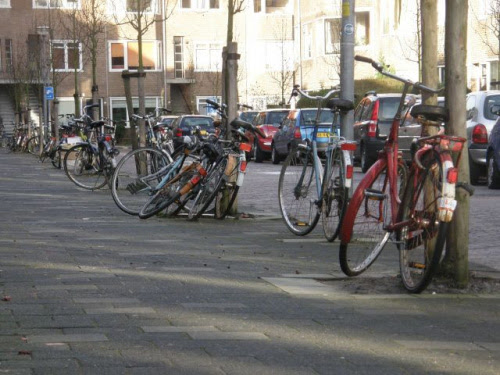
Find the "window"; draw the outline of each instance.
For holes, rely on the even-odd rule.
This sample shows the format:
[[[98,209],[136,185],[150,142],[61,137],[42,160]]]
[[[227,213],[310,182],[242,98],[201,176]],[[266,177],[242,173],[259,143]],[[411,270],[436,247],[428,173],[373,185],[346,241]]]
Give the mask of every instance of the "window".
[[[5,42],[5,67],[9,72],[12,68],[13,62],[13,50],[12,39],[6,39]]]
[[[82,58],[81,43],[70,41],[52,41],[51,45],[52,51],[52,64],[53,68],[57,71],[68,71],[76,69],[81,71],[82,67]]]
[[[139,66],[139,46],[137,41],[125,41],[123,42],[110,42],[110,58],[111,70],[137,70]],[[161,68],[160,47],[160,43],[156,41],[142,41],[142,54],[144,70],[158,70]]]
[[[78,8],[79,10],[81,3],[80,5],[81,0],[34,0],[33,3],[33,8],[58,8],[71,9]]]
[[[196,43],[195,48],[195,71],[211,71],[213,72],[222,70],[222,47],[221,43]]]
[[[490,89],[499,89],[500,87],[500,66],[499,61],[491,61],[490,64]]]
[[[357,12],[355,15],[356,22],[355,20],[356,27],[355,25],[355,45],[359,46],[364,45],[368,45],[370,41],[369,39],[370,33],[369,35],[370,23],[370,12]]]
[[[145,12],[154,12],[156,8],[155,5],[155,0],[126,0],[126,6],[127,12],[136,12],[140,11]]]
[[[127,112],[126,98],[110,98],[110,111],[112,120],[113,120],[119,123],[125,123],[129,128],[129,115]],[[162,106],[160,97],[145,97],[145,107],[146,113],[153,113],[155,109]],[[132,100],[134,111],[137,115],[139,108],[139,100],[136,96]]]
[[[220,1],[218,0],[181,0],[181,4],[180,4],[182,9],[194,9],[198,10],[213,9],[219,9],[220,7]]]
[[[218,103],[222,102],[220,96],[197,96],[196,99],[196,105],[198,114],[203,115],[215,116],[217,113],[216,109],[212,107],[206,103],[206,99],[208,99]]]
[[[255,13],[282,13],[288,10],[288,6],[289,0],[254,0],[253,3]]]
[[[341,18],[334,18],[332,19],[325,19],[325,54],[340,54],[341,29]]]
[[[184,51],[184,37],[180,36],[174,36],[174,77],[177,78],[185,78],[184,63],[184,57],[183,59]]]
[[[0,0],[0,8],[9,8],[11,7],[10,0]]]

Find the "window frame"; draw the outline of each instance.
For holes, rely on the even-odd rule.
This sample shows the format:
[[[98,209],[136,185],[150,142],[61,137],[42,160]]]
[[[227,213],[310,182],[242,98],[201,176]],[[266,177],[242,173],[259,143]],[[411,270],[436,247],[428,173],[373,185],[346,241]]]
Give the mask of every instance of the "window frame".
[[[6,4],[3,4],[0,0],[0,8],[5,8],[3,9],[12,8],[11,4],[11,0],[2,0],[6,2]]]
[[[128,61],[128,43],[138,43],[138,40],[108,40],[108,57],[109,61],[108,72],[122,72],[123,70],[136,71],[139,69],[130,69]],[[143,44],[146,43],[153,43],[153,49],[155,61],[155,67],[152,69],[144,69],[145,71],[150,72],[158,72],[162,70],[163,63],[162,56],[162,45],[160,40],[143,40]],[[113,68],[112,54],[112,50],[111,46],[114,44],[122,44],[124,53],[123,60],[124,58],[124,64],[123,68]]]
[[[82,73],[83,69],[83,46],[81,42],[70,40],[62,40],[56,39],[50,41],[51,57],[51,61],[52,69],[56,72],[70,72],[74,71],[74,68],[69,68],[68,66],[69,62],[68,57],[68,44],[78,44],[79,60],[79,65],[77,71]],[[64,44],[64,64],[65,68],[61,69],[57,68],[54,68],[53,64],[54,62],[53,58],[54,44]]]
[[[51,0],[36,0],[32,0],[32,5],[33,9],[81,9],[81,0],[58,0],[61,1],[63,5],[59,6],[52,6],[51,4]],[[46,1],[47,5],[38,5],[38,1]],[[72,3],[68,5],[68,1]],[[74,3],[76,3],[76,8],[74,4],[71,4]]]
[[[194,44],[194,72],[222,72],[222,57],[223,43],[218,41],[196,41],[192,44]],[[208,65],[208,69],[199,68],[197,64],[198,62],[198,51],[202,49],[197,47],[201,45],[208,45],[208,56],[209,60]],[[210,53],[213,51],[219,51],[220,59],[220,67],[216,67],[216,69],[212,69],[212,62],[211,58],[212,54]],[[210,46],[210,45],[217,45],[221,48],[213,49]]]
[[[178,8],[179,6],[180,11],[190,11],[201,12],[199,11],[208,12],[221,11],[222,9],[221,4],[221,0],[187,0],[185,1],[189,1],[190,5],[189,7],[184,7],[183,5],[183,1],[181,0],[179,2]],[[193,3],[197,4],[198,2],[202,2],[207,4],[206,6],[202,7],[193,7]],[[218,3],[218,7],[210,7],[210,2],[212,1],[217,1]]]
[[[109,97],[109,117],[113,120],[115,120],[114,116],[113,109],[117,108],[121,108],[125,110],[125,120],[121,120],[125,122],[125,127],[130,129],[130,115],[128,112],[128,108],[126,104],[126,97]],[[163,101],[161,96],[145,96],[146,104],[146,108],[148,104],[148,100],[155,100],[155,109],[163,107]],[[132,104],[134,109],[134,113],[137,113],[139,109],[139,98],[136,96],[132,96]],[[120,106],[115,105],[116,102],[120,102]]]

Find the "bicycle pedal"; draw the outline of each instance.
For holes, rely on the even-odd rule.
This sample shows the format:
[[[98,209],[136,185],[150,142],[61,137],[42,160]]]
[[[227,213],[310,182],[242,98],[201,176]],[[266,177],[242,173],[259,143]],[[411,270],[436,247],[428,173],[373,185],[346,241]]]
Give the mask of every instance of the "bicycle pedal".
[[[373,189],[368,189],[370,188],[364,190],[366,191],[364,192],[366,197],[371,200],[375,200],[382,201],[386,199],[386,194],[381,191]]]

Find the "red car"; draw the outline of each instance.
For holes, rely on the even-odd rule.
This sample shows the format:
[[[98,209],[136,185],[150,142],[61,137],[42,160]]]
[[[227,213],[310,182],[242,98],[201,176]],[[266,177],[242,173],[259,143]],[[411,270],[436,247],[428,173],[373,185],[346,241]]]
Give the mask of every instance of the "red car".
[[[270,159],[271,153],[271,146],[273,137],[284,118],[288,115],[289,111],[288,109],[272,109],[259,112],[255,116],[252,123],[260,129],[266,136],[266,139],[259,136],[255,137],[252,132],[247,132],[247,137],[252,141],[253,145],[251,152],[251,155],[255,162],[259,163],[267,159]]]

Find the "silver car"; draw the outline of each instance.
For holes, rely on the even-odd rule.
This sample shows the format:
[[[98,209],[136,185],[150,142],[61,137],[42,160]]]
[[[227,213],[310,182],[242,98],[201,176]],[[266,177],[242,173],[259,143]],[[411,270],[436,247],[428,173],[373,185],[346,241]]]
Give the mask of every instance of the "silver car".
[[[497,109],[500,104],[500,91],[478,91],[467,94],[466,105],[466,119],[468,147],[469,154],[470,174],[470,179],[472,184],[478,184],[482,178],[486,178],[486,153],[488,146],[489,137],[492,129],[498,117],[492,110],[496,106]]]

